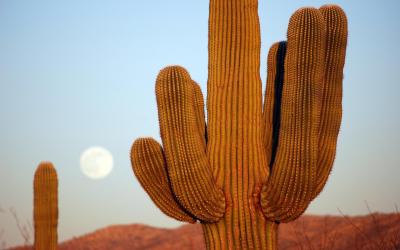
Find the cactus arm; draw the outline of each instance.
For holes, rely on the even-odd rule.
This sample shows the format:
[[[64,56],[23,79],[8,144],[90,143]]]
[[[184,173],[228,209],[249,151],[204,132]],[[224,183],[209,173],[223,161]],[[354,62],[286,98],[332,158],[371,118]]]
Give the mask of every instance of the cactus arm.
[[[223,216],[225,207],[224,195],[214,181],[205,151],[203,138],[200,135],[197,115],[195,87],[187,71],[181,67],[177,66],[172,66],[161,70],[157,78],[156,87],[156,94],[161,134],[166,158],[169,178],[174,193],[179,203],[199,220],[209,222],[214,222]]]
[[[347,40],[347,19],[345,13],[339,6],[333,5],[326,5],[319,8],[325,20],[327,28],[327,37],[325,59],[325,79],[323,89],[323,98],[321,116],[319,148],[317,176],[314,198],[320,193],[325,185],[332,168],[335,157],[337,139],[341,122],[342,110],[342,87],[343,71],[345,59]]]
[[[35,250],[56,250],[58,242],[57,226],[58,224],[58,182],[56,170],[50,162],[41,162],[35,172],[34,179],[34,246]]]
[[[166,165],[161,146],[158,142],[151,138],[139,138],[133,143],[131,150],[131,162],[133,171],[141,184],[157,207],[167,215],[180,221],[183,221],[191,223],[195,223],[195,219],[188,215],[176,201],[171,190],[167,175]]]
[[[318,133],[321,105],[321,82],[323,78],[325,41],[326,29],[322,14],[316,8],[301,8],[290,19],[288,30],[287,52],[285,62],[285,77],[282,96],[281,117],[278,147],[270,178],[262,191],[261,203],[263,211],[267,218],[278,221],[286,222],[290,218],[304,212],[304,206],[309,203],[314,190],[316,175],[318,140]]]

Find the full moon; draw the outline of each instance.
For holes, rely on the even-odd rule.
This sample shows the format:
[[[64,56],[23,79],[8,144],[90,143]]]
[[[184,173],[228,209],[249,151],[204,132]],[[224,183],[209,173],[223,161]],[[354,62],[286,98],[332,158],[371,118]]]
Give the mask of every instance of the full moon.
[[[82,172],[88,177],[94,179],[100,179],[106,177],[111,171],[113,167],[113,158],[111,154],[107,149],[100,147],[90,147],[83,152],[80,158],[80,164]]]

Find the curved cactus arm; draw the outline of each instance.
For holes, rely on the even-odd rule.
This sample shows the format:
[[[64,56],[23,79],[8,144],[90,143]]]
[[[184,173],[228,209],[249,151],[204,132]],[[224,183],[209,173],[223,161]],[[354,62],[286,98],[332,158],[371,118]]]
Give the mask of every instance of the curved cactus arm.
[[[165,153],[169,178],[174,193],[179,203],[199,220],[207,222],[214,222],[219,220],[223,216],[225,208],[224,194],[217,186],[213,178],[211,169],[206,154],[206,150],[204,146],[204,138],[199,130],[199,111],[196,107],[196,88],[188,73],[184,68],[177,66],[172,66],[161,70],[157,78],[156,87],[156,93],[161,135]]]
[[[316,185],[313,199],[321,192],[327,180],[333,165],[335,157],[337,139],[341,122],[342,110],[342,89],[343,71],[345,59],[347,40],[347,19],[345,13],[339,6],[333,5],[326,5],[319,8],[326,22],[327,30],[325,61],[325,79],[323,87],[323,98],[321,116],[318,164],[316,179]]]
[[[166,165],[161,146],[158,142],[151,138],[139,138],[133,143],[131,150],[131,162],[133,171],[141,184],[157,207],[167,215],[180,221],[183,221],[191,223],[195,223],[196,220],[186,213],[176,201],[170,186],[167,175]]]
[[[302,8],[294,13],[290,20],[288,30],[287,52],[285,60],[285,74],[283,87],[278,146],[270,177],[262,192],[261,205],[264,213],[267,218],[278,221],[286,222],[288,219],[304,212],[304,207],[309,203],[314,191],[316,177],[318,141],[321,105],[321,83],[324,72],[324,57],[326,34],[326,26],[322,15],[319,10],[312,8]]]

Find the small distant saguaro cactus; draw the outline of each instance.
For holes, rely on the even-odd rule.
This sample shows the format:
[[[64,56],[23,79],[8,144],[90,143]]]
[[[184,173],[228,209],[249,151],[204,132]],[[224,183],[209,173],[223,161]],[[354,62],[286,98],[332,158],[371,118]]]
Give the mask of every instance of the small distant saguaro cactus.
[[[208,117],[206,126],[202,95],[199,85],[193,81],[186,70],[179,66],[170,66],[160,71],[156,81],[156,93],[162,145],[151,138],[138,138],[131,148],[131,160],[134,173],[143,187],[157,206],[166,214],[178,220],[192,223],[199,221],[202,225],[207,249],[276,249],[279,223],[293,221],[303,213],[311,202],[323,189],[333,165],[342,112],[342,82],[347,40],[347,17],[339,6],[327,5],[320,8],[302,8],[295,12],[289,22],[287,41],[274,44],[271,48],[268,57],[268,70],[264,104],[262,104],[262,86],[259,73],[261,44],[257,0],[210,0],[209,27],[207,105]]]
[[[35,250],[53,250],[57,249],[57,235],[58,213],[58,180],[56,171],[52,163],[48,162],[41,162],[35,172],[34,181],[34,246]]]

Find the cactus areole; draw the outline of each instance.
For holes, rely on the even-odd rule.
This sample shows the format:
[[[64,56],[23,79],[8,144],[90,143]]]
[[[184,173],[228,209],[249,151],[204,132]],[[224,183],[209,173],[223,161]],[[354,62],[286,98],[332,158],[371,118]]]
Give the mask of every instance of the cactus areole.
[[[287,41],[274,44],[269,51],[267,81],[263,105],[260,72],[260,31],[257,0],[210,0],[209,25],[207,104],[208,118],[205,122],[203,98],[199,85],[192,80],[188,72],[180,66],[170,66],[161,70],[156,81],[156,93],[162,146],[152,138],[138,138],[131,148],[131,159],[134,173],[143,187],[157,206],[167,215],[181,221],[202,223],[207,249],[277,249],[278,224],[292,221],[300,216],[325,185],[334,161],[342,111],[342,82],[347,40],[347,22],[345,14],[339,6],[327,5],[320,8],[302,8],[295,12],[289,22]]]

